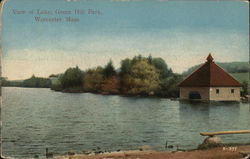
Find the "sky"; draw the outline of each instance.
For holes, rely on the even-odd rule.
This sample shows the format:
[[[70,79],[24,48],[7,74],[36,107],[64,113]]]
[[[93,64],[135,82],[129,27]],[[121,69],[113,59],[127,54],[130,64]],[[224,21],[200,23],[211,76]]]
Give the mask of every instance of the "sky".
[[[198,0],[190,0],[186,1],[176,0],[157,0],[153,1],[147,0],[52,0],[8,0],[3,6],[1,40],[2,52],[2,70],[3,76],[11,80],[25,79],[30,77],[34,74],[41,77],[47,77],[52,74],[62,73],[69,67],[79,66],[83,70],[101,65],[102,67],[111,59],[118,70],[121,60],[127,58],[131,58],[136,55],[148,56],[150,54],[154,57],[160,57],[164,59],[168,65],[175,72],[180,73],[186,70],[191,66],[205,62],[207,55],[211,53],[215,60],[220,62],[241,61],[249,61],[249,3],[238,1]],[[34,17],[47,18],[61,18],[60,22],[37,22]],[[69,22],[65,21],[66,16],[80,20],[77,22]],[[85,13],[78,15],[74,14],[74,10],[80,10]],[[62,11],[71,12],[71,14],[58,14],[58,11],[62,13]],[[88,13],[89,10],[98,12],[99,14]],[[41,14],[41,11],[46,11],[51,14]],[[23,13],[17,14],[18,11],[26,11]]]

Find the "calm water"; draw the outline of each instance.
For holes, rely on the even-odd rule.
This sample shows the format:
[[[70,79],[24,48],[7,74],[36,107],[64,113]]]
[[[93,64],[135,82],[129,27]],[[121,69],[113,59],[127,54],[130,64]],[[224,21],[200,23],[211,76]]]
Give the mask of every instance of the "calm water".
[[[26,88],[3,88],[3,104],[2,108],[3,128],[3,155],[21,158],[33,157],[35,155],[44,156],[46,147],[56,155],[60,155],[71,150],[78,152],[85,150],[90,150],[99,147],[103,150],[120,150],[137,149],[145,144],[156,150],[164,150],[166,140],[170,145],[179,145],[179,148],[186,149],[196,148],[205,138],[198,134],[203,131],[213,131],[232,130],[249,129],[250,125],[250,107],[248,104],[236,103],[219,103],[213,104],[203,103],[181,103],[178,101],[170,101],[169,99],[149,98],[142,98],[98,95],[86,93],[82,94],[74,94],[55,92],[48,89]],[[221,137],[226,142],[245,143],[250,141],[249,133],[242,135],[227,135]]]

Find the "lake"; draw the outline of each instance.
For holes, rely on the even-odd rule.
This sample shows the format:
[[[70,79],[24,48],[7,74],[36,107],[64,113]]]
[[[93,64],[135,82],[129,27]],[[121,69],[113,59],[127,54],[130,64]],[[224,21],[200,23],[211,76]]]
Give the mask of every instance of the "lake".
[[[125,97],[114,95],[99,95],[88,93],[66,93],[56,92],[49,89],[39,88],[6,88],[2,89],[3,95],[2,115],[3,125],[2,135],[3,137],[3,155],[19,158],[35,157],[35,155],[44,156],[46,147],[56,155],[63,155],[64,153],[72,150],[79,153],[84,150],[91,150],[99,147],[103,150],[111,151],[137,149],[146,145],[155,150],[164,151],[166,141],[171,145],[178,146],[182,149],[193,149],[203,142],[204,138],[198,134],[204,131],[219,131],[249,129],[250,125],[250,108],[249,104],[239,103],[196,103],[173,101],[163,98],[151,98]],[[227,143],[243,143],[250,142],[250,134],[244,134],[238,135],[224,135],[220,137]]]

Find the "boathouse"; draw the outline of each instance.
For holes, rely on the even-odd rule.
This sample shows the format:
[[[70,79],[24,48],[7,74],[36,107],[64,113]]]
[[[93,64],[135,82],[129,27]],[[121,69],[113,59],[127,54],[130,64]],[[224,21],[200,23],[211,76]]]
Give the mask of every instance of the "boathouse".
[[[190,75],[179,84],[180,90],[180,99],[193,100],[200,100],[221,101],[240,101],[240,94],[241,84],[228,73],[219,66],[213,61],[213,57],[209,54],[206,60],[208,60],[206,62]]]

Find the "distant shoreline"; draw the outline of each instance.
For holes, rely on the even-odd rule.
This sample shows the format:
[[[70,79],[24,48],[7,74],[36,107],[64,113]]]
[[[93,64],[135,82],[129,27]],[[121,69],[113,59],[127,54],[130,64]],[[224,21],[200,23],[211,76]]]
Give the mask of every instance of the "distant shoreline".
[[[75,94],[84,93],[88,93],[98,95],[115,95],[123,97],[127,97],[144,98],[153,98],[155,99],[160,98],[169,99],[173,101],[194,102],[225,102],[229,103],[233,102],[234,104],[234,101],[215,101],[197,100],[181,100],[177,97],[168,97],[153,95],[149,95],[133,94],[135,95],[129,94],[116,93],[100,92],[90,92],[82,90],[73,91],[65,90],[53,90],[52,88],[46,87],[29,87],[11,86],[0,86],[2,87],[9,88],[7,87],[26,88],[39,88],[37,89],[43,88],[50,89],[52,91],[64,93],[77,93]],[[249,103],[250,101],[246,99],[241,99],[240,103]],[[240,102],[235,102],[238,103]]]

